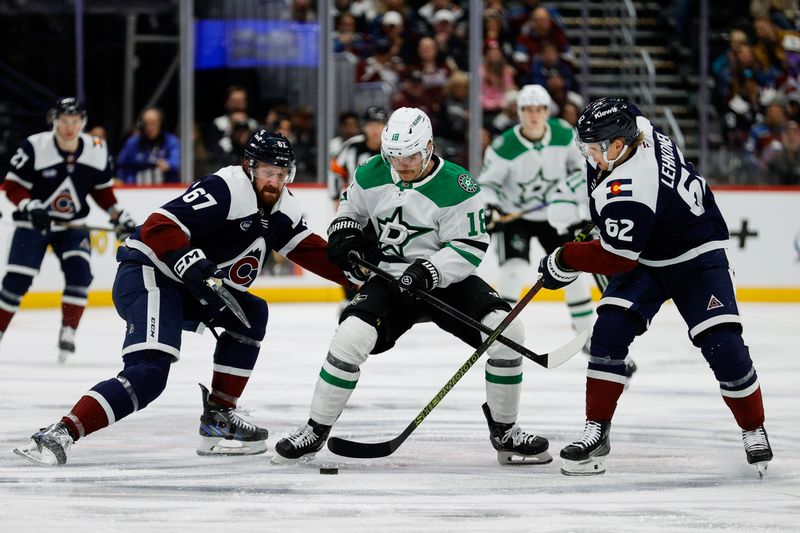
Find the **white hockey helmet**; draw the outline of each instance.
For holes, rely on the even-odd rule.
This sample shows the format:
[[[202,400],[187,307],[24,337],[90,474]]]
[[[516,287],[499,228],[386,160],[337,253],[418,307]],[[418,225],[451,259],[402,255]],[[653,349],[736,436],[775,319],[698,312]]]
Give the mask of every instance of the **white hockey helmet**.
[[[383,159],[390,167],[394,175],[398,178],[396,166],[403,160],[407,161],[419,154],[421,155],[419,169],[414,179],[418,178],[429,163],[434,151],[432,143],[433,133],[430,119],[425,112],[417,108],[409,108],[405,107],[398,109],[392,113],[381,135],[381,154]]]
[[[522,87],[519,91],[517,97],[517,109],[520,116],[522,116],[522,111],[524,107],[531,106],[546,106],[550,112],[553,107],[552,99],[547,91],[543,86],[535,84],[530,84]]]

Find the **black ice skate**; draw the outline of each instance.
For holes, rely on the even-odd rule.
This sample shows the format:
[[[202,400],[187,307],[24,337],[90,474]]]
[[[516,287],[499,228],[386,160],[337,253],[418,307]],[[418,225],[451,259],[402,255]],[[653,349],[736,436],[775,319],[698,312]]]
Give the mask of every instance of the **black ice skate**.
[[[287,463],[298,459],[309,460],[320,450],[326,441],[332,427],[317,423],[310,418],[307,423],[303,425],[286,437],[277,442],[275,449],[277,453],[272,459],[272,463],[279,464]]]
[[[59,466],[64,465],[67,461],[67,452],[74,441],[68,430],[67,426],[62,422],[58,422],[33,434],[27,446],[13,449],[14,453],[26,459],[35,464],[47,466]]]
[[[209,404],[209,390],[200,383],[204,411],[200,419],[199,433],[201,437],[201,442],[197,449],[197,455],[252,455],[264,453],[267,449],[266,440],[268,436],[268,430],[257,426],[243,418],[236,409],[228,407]]]
[[[553,461],[548,451],[549,443],[546,438],[524,432],[517,424],[506,424],[495,422],[492,418],[488,404],[484,403],[482,407],[490,430],[490,440],[493,446],[497,451],[497,458],[499,463],[504,465],[515,464],[547,464]]]
[[[70,356],[74,354],[76,350],[75,345],[75,329],[67,326],[62,326],[59,335],[58,350],[59,348],[58,362],[63,364]]]
[[[773,455],[766,431],[762,425],[751,431],[742,430],[742,436],[748,463],[753,465],[757,468],[760,479],[765,477],[768,464],[773,457]]]
[[[560,455],[562,459],[561,473],[565,475],[593,475],[602,474],[606,471],[605,461],[610,451],[610,442],[609,438],[610,426],[610,421],[586,421],[583,434],[580,439],[568,445],[561,450]]]

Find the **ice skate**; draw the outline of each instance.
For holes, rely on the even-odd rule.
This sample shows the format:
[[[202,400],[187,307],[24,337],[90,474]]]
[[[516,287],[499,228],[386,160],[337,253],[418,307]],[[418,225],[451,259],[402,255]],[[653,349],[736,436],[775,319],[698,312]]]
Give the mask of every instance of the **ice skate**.
[[[759,474],[759,478],[763,478],[766,476],[767,466],[772,459],[773,455],[766,431],[762,425],[751,431],[742,430],[742,436],[748,463],[755,466]]]
[[[197,455],[252,455],[264,453],[267,449],[268,430],[257,426],[243,418],[236,409],[228,407],[209,404],[209,390],[200,383],[203,405],[203,413],[200,419],[199,433],[201,437],[201,441],[197,449]]]
[[[68,358],[75,353],[75,337],[76,329],[66,326],[62,326],[59,335],[58,350],[59,348],[58,362],[62,364],[65,363]]]
[[[504,424],[496,422],[492,419],[488,404],[484,403],[482,407],[490,430],[490,440],[497,453],[497,460],[502,465],[545,464],[552,462],[552,457],[548,452],[549,444],[548,439],[524,432],[517,424]]]
[[[13,449],[14,453],[26,459],[35,464],[46,466],[59,466],[64,465],[67,461],[67,452],[74,441],[68,430],[67,426],[62,422],[58,422],[33,434],[27,446]]]
[[[286,437],[277,442],[275,449],[277,453],[272,459],[273,464],[285,464],[300,459],[307,461],[313,458],[326,442],[332,426],[318,424],[310,418],[307,423],[303,425]]]
[[[560,453],[562,460],[561,473],[565,475],[594,475],[603,474],[606,470],[605,461],[610,451],[610,442],[609,438],[610,426],[610,421],[586,421],[583,434],[579,440],[573,442],[562,449]]]

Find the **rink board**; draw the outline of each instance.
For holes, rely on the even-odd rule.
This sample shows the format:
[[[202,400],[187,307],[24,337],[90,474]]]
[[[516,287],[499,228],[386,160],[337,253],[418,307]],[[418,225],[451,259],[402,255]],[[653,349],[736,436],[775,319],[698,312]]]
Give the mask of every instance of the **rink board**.
[[[730,256],[735,267],[738,295],[741,301],[780,302],[800,302],[800,188],[761,189],[742,187],[715,189],[715,195],[732,233]],[[337,286],[317,276],[293,266],[283,268],[280,274],[268,272],[257,279],[251,291],[274,302],[313,302],[338,301],[342,294]],[[104,232],[92,232],[92,267],[94,279],[89,298],[90,305],[111,305],[111,292],[116,266],[114,256],[116,245],[112,235]],[[183,188],[163,187],[124,187],[116,190],[120,204],[130,211],[137,222],[142,222],[153,210],[179,194]],[[59,305],[63,279],[56,257],[49,251],[30,292],[23,301],[23,307],[51,307]],[[334,207],[327,197],[327,191],[322,186],[294,185],[290,188],[300,201],[311,229],[323,235],[334,213]],[[4,272],[12,227],[9,222],[12,209],[4,194],[0,194],[0,212],[4,213],[0,225],[0,272]],[[497,281],[498,269],[495,252],[492,246],[478,271],[490,283]],[[108,217],[94,205],[88,223],[106,226]],[[542,300],[563,300],[563,291],[544,291],[536,298]],[[543,252],[537,245],[532,248],[533,265]],[[535,266],[530,267],[531,280],[536,279]]]

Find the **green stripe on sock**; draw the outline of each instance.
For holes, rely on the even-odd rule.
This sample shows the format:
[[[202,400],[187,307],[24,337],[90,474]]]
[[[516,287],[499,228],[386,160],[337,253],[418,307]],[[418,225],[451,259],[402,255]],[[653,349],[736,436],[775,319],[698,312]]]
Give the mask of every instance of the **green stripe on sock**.
[[[486,381],[497,384],[503,384],[507,385],[518,384],[522,382],[522,372],[516,375],[510,376],[499,376],[486,372],[485,377]]]
[[[570,315],[574,318],[578,318],[587,316],[591,315],[594,311],[590,309],[590,310],[583,312],[574,312]]]
[[[319,376],[326,382],[334,386],[346,389],[353,389],[356,387],[357,381],[350,381],[339,378],[330,374],[322,367]]]

